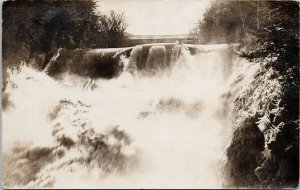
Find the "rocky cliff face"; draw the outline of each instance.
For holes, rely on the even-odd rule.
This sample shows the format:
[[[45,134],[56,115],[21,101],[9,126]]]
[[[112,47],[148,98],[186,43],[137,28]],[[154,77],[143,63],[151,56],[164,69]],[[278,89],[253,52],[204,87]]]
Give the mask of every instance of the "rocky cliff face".
[[[298,185],[299,171],[299,91],[299,76],[296,69],[287,69],[287,72],[280,72],[275,66],[279,63],[275,60],[264,61],[260,60],[256,60],[256,64],[260,65],[258,70],[256,70],[248,84],[241,87],[239,79],[232,84],[233,88],[223,97],[230,97],[230,93],[236,89],[233,98],[233,106],[231,116],[231,124],[235,131],[234,131],[231,143],[227,150],[228,164],[227,172],[231,186],[256,187],[295,187]]]

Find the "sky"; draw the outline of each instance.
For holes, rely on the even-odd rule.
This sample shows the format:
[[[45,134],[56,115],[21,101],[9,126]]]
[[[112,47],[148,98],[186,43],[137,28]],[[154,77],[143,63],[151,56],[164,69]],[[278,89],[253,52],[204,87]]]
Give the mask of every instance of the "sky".
[[[210,0],[98,0],[100,6],[99,8],[102,13],[107,13],[111,10],[121,11],[125,13],[127,19],[128,27],[126,31],[127,32],[138,35],[161,35],[184,34],[188,34],[190,30],[199,20],[202,16],[208,6],[209,6]]]

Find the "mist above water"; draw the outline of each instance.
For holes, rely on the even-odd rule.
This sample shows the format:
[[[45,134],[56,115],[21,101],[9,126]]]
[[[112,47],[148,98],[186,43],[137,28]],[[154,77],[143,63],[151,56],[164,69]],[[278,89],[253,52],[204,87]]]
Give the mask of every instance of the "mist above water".
[[[16,156],[16,152],[11,151],[17,147],[27,152],[38,147],[50,148],[53,159],[45,161],[32,179],[22,180],[17,185],[14,175],[4,175],[4,184],[9,187],[43,187],[48,186],[56,188],[215,188],[222,187],[224,178],[223,173],[225,165],[225,149],[230,140],[231,129],[227,124],[230,111],[230,102],[225,104],[222,95],[229,90],[231,83],[250,65],[247,61],[234,57],[229,59],[227,48],[214,50],[210,45],[209,51],[191,55],[187,49],[181,48],[180,56],[165,67],[155,67],[165,61],[166,50],[161,47],[150,49],[151,54],[161,54],[160,56],[149,54],[146,66],[151,68],[151,75],[140,72],[131,72],[138,67],[131,66],[133,57],[122,57],[126,69],[119,77],[108,80],[83,77],[68,73],[64,73],[61,80],[54,80],[42,72],[38,72],[25,66],[19,72],[10,74],[10,84],[5,92],[8,96],[9,106],[3,113],[3,144],[5,157],[4,162],[4,170],[17,172],[20,177],[33,168],[17,168],[17,162],[26,161],[29,157]],[[101,142],[106,144],[105,149],[95,148],[95,141],[85,142],[89,139],[95,140],[101,133]],[[62,150],[62,156],[53,156],[58,150]],[[69,139],[70,143],[62,143],[61,138]],[[138,47],[131,54],[139,54]],[[93,151],[88,151],[90,147],[94,147]],[[103,154],[100,150],[108,151]]]

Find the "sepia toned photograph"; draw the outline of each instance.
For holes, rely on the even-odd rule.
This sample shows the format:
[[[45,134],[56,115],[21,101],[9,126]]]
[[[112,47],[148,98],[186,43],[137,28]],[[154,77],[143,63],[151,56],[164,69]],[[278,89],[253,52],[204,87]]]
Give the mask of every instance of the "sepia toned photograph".
[[[158,189],[164,188],[177,189],[298,189],[299,183],[299,1],[243,0],[3,0],[2,5],[2,73],[2,187],[6,189]]]

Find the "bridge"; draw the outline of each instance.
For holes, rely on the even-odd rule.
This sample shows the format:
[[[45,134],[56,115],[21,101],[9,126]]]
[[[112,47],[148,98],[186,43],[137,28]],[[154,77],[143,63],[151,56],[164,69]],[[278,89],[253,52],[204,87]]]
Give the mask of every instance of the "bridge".
[[[185,43],[193,43],[196,39],[193,37],[187,34],[168,35],[135,35],[127,34],[126,37],[127,38],[126,43],[129,46],[133,46],[142,44],[157,43],[174,43],[177,41]]]

